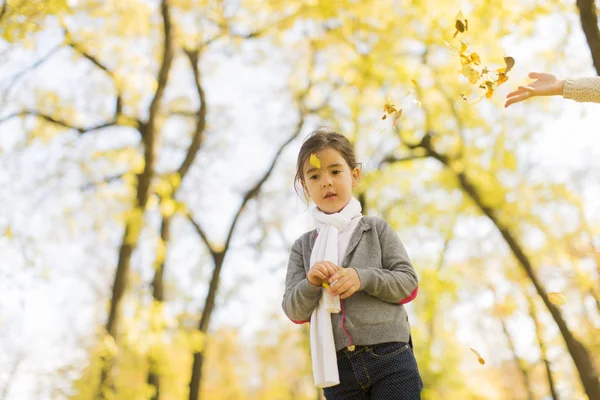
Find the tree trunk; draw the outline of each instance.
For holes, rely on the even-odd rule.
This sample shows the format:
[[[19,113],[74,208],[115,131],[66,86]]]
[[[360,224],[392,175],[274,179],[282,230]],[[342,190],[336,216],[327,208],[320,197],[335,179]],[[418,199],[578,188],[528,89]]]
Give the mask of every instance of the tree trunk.
[[[225,254],[224,252],[212,253],[215,267],[214,268],[208,292],[205,301],[205,306],[199,324],[198,329],[202,334],[206,335],[213,309],[214,309],[217,290],[219,284],[220,276]],[[204,352],[205,351],[194,353],[194,359],[192,369],[192,376],[190,381],[189,400],[198,400],[199,398],[202,369],[204,358]]]
[[[155,273],[152,284],[153,290],[153,298],[155,302],[164,302],[164,284],[163,280],[164,276],[164,271],[166,260],[166,249],[165,251],[164,258],[158,262],[155,268]],[[147,379],[147,383],[154,388],[154,392],[150,400],[158,400],[160,397],[160,376],[157,370],[156,361],[150,358],[149,361],[149,370]],[[170,238],[170,233],[171,217],[166,216],[162,218],[160,239],[167,249]]]
[[[582,343],[574,337],[559,309],[548,300],[546,289],[538,277],[528,257],[510,229],[502,223],[496,215],[495,210],[487,206],[483,201],[476,188],[470,181],[464,171],[455,171],[460,187],[474,202],[484,215],[489,218],[500,232],[505,241],[533,284],[538,294],[551,314],[559,329],[577,370],[585,392],[590,399],[600,399],[600,383],[589,353]],[[420,144],[412,147],[423,147],[431,157],[435,158],[447,168],[452,170],[451,161],[447,156],[437,153],[432,147],[430,136],[426,135]]]
[[[598,20],[595,2],[595,0],[577,0],[577,6],[579,10],[582,29],[585,35],[591,54],[594,66],[597,74],[600,75],[600,31],[598,25]]]
[[[149,108],[148,120],[142,125],[140,131],[144,147],[144,157],[145,163],[144,170],[138,177],[135,208],[142,219],[149,195],[149,190],[154,174],[154,166],[156,159],[157,143],[156,120],[167,83],[174,54],[173,37],[168,0],[163,0],[161,5],[164,33],[164,53],[157,80],[157,88]],[[127,224],[123,236],[113,287],[110,309],[105,331],[117,342],[118,325],[121,301],[127,286],[127,278],[129,273],[131,257],[137,243],[141,226],[135,226],[131,224],[142,223],[138,220]],[[98,391],[98,397],[105,398],[110,372],[113,362],[108,358],[102,367]]]

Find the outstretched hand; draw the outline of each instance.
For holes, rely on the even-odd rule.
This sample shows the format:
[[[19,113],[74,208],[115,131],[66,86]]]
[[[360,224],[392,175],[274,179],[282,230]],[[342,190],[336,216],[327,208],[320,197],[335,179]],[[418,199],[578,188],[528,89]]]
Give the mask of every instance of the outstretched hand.
[[[564,80],[560,80],[553,74],[532,72],[529,74],[529,78],[536,80],[525,86],[519,86],[518,89],[508,94],[505,106],[506,108],[512,104],[523,101],[536,96],[546,96],[561,95],[563,94]]]

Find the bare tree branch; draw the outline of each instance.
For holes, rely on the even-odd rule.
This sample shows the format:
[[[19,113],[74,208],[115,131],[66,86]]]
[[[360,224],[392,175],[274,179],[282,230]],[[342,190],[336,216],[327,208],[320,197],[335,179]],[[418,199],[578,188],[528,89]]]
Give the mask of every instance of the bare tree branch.
[[[185,50],[187,56],[191,66],[194,76],[194,80],[200,103],[200,106],[196,114],[197,121],[192,141],[188,149],[188,151],[184,160],[177,172],[182,178],[186,175],[194,161],[203,140],[206,125],[207,107],[206,96],[202,85],[200,73],[198,66],[199,55],[200,51]]]
[[[305,115],[302,115],[292,135],[280,146],[273,159],[270,166],[256,184],[246,192],[230,226],[223,249],[217,252],[211,249],[213,260],[215,265],[206,298],[204,307],[198,328],[203,334],[207,333],[211,315],[214,309],[217,291],[219,283],[221,271],[225,257],[229,248],[234,231],[241,214],[250,200],[257,196],[262,186],[271,175],[279,158],[286,146],[296,138],[300,133],[305,121]],[[194,360],[192,368],[192,376],[190,381],[189,400],[198,400],[200,391],[200,386],[204,356],[201,352],[194,353]],[[203,232],[201,236],[206,244],[209,242],[206,236]],[[193,224],[199,232],[202,232],[198,224]]]
[[[122,179],[125,174],[119,174],[117,175],[109,176],[98,182],[90,182],[80,187],[80,191],[85,191],[90,190],[102,184],[109,183]]]
[[[49,122],[63,127],[69,129],[77,130],[81,134],[87,133],[93,131],[98,130],[117,125],[116,121],[111,121],[88,127],[75,126],[63,120],[49,115],[36,110],[25,110],[13,113],[5,117],[0,119],[0,124],[1,124],[11,119],[16,117],[31,116],[35,116]]]
[[[122,113],[122,107],[123,103],[122,98],[122,94],[119,86],[117,82],[115,73],[109,68],[100,61],[99,59],[83,49],[81,45],[72,40],[72,37],[66,25],[62,22],[62,26],[65,32],[66,40],[67,44],[75,51],[88,60],[97,67],[109,76],[113,82],[115,89],[116,95],[114,117],[114,121],[117,121],[119,117]]]
[[[23,76],[29,72],[38,68],[47,61],[61,49],[62,49],[62,44],[58,44],[49,51],[42,57],[34,63],[20,71],[12,78],[11,82],[5,90],[2,96],[2,103],[6,102],[6,98],[11,90],[19,81]]]
[[[410,161],[420,159],[424,159],[429,157],[426,155],[411,155],[403,157],[399,157],[392,155],[388,155],[381,160],[377,168],[381,168],[384,164],[398,163]]]

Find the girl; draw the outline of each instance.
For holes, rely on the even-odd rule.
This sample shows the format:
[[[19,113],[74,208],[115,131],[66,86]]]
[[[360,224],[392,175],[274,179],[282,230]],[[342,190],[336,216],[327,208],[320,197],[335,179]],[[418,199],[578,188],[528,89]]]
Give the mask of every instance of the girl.
[[[312,214],[317,228],[301,236],[292,247],[288,265],[282,306],[286,315],[295,323],[310,322],[311,338],[311,353],[315,386],[324,388],[326,400],[349,399],[419,399],[423,385],[412,349],[408,317],[403,305],[416,297],[418,286],[417,275],[401,242],[389,224],[381,218],[361,215],[361,205],[351,193],[361,176],[353,149],[347,138],[336,132],[317,130],[305,140],[298,155],[295,187],[303,193],[305,200],[312,199],[315,204]]]
[[[528,77],[536,80],[526,86],[521,86],[516,90],[508,94],[505,108],[515,103],[523,101],[535,96],[549,96],[560,95],[567,99],[571,99],[580,102],[593,102],[600,103],[600,77],[568,78],[564,80],[560,80],[555,76],[550,74],[531,72]]]

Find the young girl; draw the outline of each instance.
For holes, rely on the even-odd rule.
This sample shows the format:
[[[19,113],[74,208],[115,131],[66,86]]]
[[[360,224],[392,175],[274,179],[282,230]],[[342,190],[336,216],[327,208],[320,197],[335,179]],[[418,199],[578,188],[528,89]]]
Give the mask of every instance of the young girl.
[[[287,271],[285,289],[282,305],[285,314],[295,323],[310,322],[313,371],[316,386],[323,388],[326,400],[349,399],[419,399],[423,385],[410,343],[410,328],[406,311],[403,305],[416,297],[418,286],[418,279],[403,245],[390,225],[383,219],[370,216],[362,216],[360,203],[352,196],[352,188],[358,183],[360,172],[352,147],[347,138],[336,132],[319,130],[312,133],[303,144],[298,155],[295,186],[303,192],[306,200],[311,199],[315,204],[312,214],[317,228],[301,236],[292,247]]]

